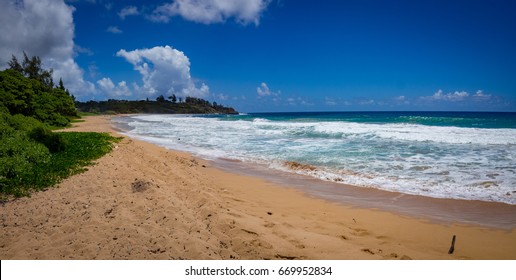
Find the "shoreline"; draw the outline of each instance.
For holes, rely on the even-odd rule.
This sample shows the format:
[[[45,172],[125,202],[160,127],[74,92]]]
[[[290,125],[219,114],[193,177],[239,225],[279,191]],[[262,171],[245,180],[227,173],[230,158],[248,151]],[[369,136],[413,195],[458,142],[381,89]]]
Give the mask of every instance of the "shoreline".
[[[370,207],[364,208],[324,200],[282,184],[247,175],[226,172],[215,165],[186,153],[173,151],[125,136],[111,153],[98,160],[87,172],[70,177],[56,187],[1,205],[1,226],[0,259],[516,259],[516,232],[514,228],[506,230],[452,223],[446,224],[430,222],[424,217],[412,217]],[[70,130],[105,132],[120,136],[110,124],[111,116],[85,117],[85,122],[75,124]],[[447,254],[453,234],[458,237],[454,254]]]
[[[516,205],[507,204],[502,202],[440,198],[389,191],[373,188],[362,187],[322,180],[305,175],[274,170],[259,165],[222,159],[212,161],[216,168],[231,173],[260,178],[274,183],[281,187],[297,189],[308,196],[348,206],[364,209],[370,209],[372,204],[376,209],[414,218],[423,218],[435,223],[446,224],[460,223],[466,225],[486,227],[510,231],[516,229]]]
[[[433,222],[446,224],[459,223],[475,226],[480,226],[511,231],[516,228],[516,205],[494,201],[471,200],[451,198],[443,198],[397,192],[373,187],[364,187],[318,179],[308,175],[268,168],[267,166],[249,162],[224,158],[208,159],[196,154],[178,150],[210,162],[214,167],[230,173],[259,178],[276,184],[282,187],[297,189],[306,195],[332,202],[336,202],[345,206],[350,206],[367,209],[373,205],[377,209],[415,218],[423,218]],[[132,136],[127,131],[132,128],[121,122],[112,122],[112,128],[128,137],[153,144],[174,151],[178,151],[150,141],[146,141],[144,137]],[[129,115],[117,115],[122,117]]]

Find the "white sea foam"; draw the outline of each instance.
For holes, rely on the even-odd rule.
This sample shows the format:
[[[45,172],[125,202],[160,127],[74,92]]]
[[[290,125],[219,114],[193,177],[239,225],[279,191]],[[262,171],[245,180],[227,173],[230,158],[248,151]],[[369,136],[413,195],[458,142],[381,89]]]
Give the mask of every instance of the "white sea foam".
[[[175,149],[188,151],[211,160],[220,157],[264,164],[276,169],[304,174],[325,180],[406,193],[436,197],[495,201],[516,204],[516,129],[492,129],[426,126],[411,124],[374,124],[370,123],[298,121],[294,122],[278,121],[257,118],[248,120],[230,120],[208,117],[204,118],[185,115],[142,115],[123,119],[132,129],[129,134],[151,142]],[[317,166],[317,171],[291,170],[282,165],[286,161],[296,161]]]

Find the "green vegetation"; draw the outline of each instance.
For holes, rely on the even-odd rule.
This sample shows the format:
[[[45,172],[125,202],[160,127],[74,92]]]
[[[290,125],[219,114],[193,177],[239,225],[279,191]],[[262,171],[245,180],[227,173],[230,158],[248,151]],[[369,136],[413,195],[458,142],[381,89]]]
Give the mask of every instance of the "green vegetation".
[[[0,138],[0,193],[5,195],[24,196],[35,190],[42,190],[55,184],[67,177],[85,170],[85,166],[92,164],[93,160],[97,159],[112,150],[112,143],[119,140],[105,133],[63,132],[56,133],[39,126],[26,131],[7,129],[8,134],[4,135],[5,122],[2,122],[2,134]]]
[[[53,185],[67,177],[82,171],[96,159],[109,152],[117,139],[103,133],[51,132],[52,129],[65,127],[72,122],[80,122],[80,116],[102,113],[106,114],[127,113],[170,113],[233,114],[238,113],[233,109],[201,99],[190,97],[183,98],[172,95],[167,99],[162,95],[154,101],[121,101],[117,100],[80,102],[75,102],[74,96],[66,89],[61,79],[56,87],[52,77],[53,71],[42,69],[41,59],[36,56],[29,58],[25,53],[21,64],[14,55],[9,63],[10,68],[0,72],[0,197],[19,196],[29,195],[33,191],[44,189]],[[76,106],[82,111],[77,114]]]
[[[52,79],[52,70],[45,70],[41,69],[41,60],[36,56],[30,60],[24,52],[24,60],[21,65],[14,55],[9,64],[11,68],[0,72],[0,106],[5,107],[11,115],[21,114],[25,116],[30,116],[46,124],[57,127],[62,127],[69,124],[70,118],[77,117],[77,114],[74,102],[74,97],[69,94],[61,79],[59,85],[55,88]]]
[[[68,176],[80,172],[93,161],[111,150],[113,142],[118,140],[106,134],[96,133],[61,132],[52,132],[50,128],[62,128],[78,118],[74,104],[74,99],[65,88],[62,79],[56,88],[52,81],[52,70],[41,70],[41,60],[37,57],[29,58],[24,53],[24,60],[21,65],[14,55],[9,64],[11,68],[0,72],[0,193],[1,197],[29,195],[31,191],[44,189],[57,183]]]
[[[215,102],[211,103],[203,99],[191,97],[186,97],[184,101],[174,95],[169,97],[170,101],[167,101],[164,96],[160,95],[155,101],[147,100],[136,101],[120,100],[111,99],[107,101],[99,101],[77,102],[75,103],[80,115],[85,113],[108,114],[148,113],[163,114],[237,114],[238,112],[232,108],[220,105]]]

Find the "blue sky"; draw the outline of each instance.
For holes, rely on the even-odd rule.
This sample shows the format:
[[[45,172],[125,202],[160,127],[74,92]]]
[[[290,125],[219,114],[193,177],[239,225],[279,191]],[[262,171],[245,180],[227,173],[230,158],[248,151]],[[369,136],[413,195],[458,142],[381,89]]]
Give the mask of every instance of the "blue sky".
[[[47,67],[52,67],[79,100],[130,99],[154,98],[159,95],[196,96],[234,107],[244,112],[287,111],[422,110],[516,111],[516,1],[417,1],[329,0],[325,1],[291,0],[178,0],[146,1],[77,0],[73,1],[41,0],[0,0],[8,8],[1,12],[0,39],[0,66],[4,67],[11,53],[19,55],[24,50],[31,55],[40,55]]]

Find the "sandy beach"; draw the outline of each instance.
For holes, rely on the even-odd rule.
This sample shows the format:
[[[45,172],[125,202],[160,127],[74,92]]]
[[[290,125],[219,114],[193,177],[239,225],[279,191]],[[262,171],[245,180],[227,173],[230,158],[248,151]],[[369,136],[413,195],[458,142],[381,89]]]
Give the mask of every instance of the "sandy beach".
[[[441,223],[375,209],[360,208],[315,198],[300,191],[259,178],[231,173],[217,168],[211,163],[180,152],[173,151],[124,136],[123,140],[115,146],[112,152],[100,159],[84,173],[70,177],[54,188],[2,204],[0,214],[0,259],[257,259],[516,259],[516,232],[514,228],[507,230],[463,224]],[[109,116],[85,117],[85,122],[77,123],[69,130],[107,132],[117,136],[122,136],[112,128]],[[456,240],[454,254],[447,254],[454,234]]]

